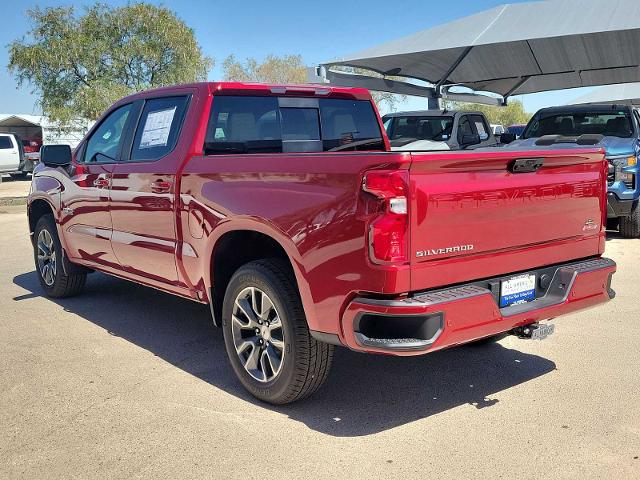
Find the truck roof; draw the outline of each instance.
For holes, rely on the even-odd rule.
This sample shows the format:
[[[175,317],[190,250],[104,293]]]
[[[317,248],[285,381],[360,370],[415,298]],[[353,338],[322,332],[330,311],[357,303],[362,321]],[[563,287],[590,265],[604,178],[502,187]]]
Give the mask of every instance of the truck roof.
[[[174,85],[145,90],[131,95],[122,100],[130,101],[134,99],[148,97],[149,95],[170,93],[187,88],[195,88],[205,90],[214,94],[234,94],[273,95],[312,96],[340,98],[351,98],[361,100],[371,100],[371,96],[368,90],[363,88],[334,87],[318,84],[271,84],[244,82],[199,82],[195,83]]]
[[[575,113],[604,112],[618,110],[630,111],[632,107],[628,105],[612,103],[603,103],[601,104],[587,104],[569,105],[549,107],[540,109],[536,115],[543,114],[548,115],[558,113]]]
[[[463,114],[476,114],[483,115],[482,112],[470,110],[422,110],[420,111],[415,111],[395,112],[384,115],[384,118],[406,117],[409,116],[453,116]]]

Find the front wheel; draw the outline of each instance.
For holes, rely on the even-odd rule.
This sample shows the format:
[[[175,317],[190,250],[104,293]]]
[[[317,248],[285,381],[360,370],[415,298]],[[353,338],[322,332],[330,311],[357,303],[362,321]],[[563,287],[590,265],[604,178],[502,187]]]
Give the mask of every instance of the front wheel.
[[[223,307],[223,328],[226,350],[235,373],[245,388],[258,399],[274,404],[285,404],[307,397],[317,390],[327,378],[333,356],[333,346],[319,342],[310,335],[302,305],[290,272],[285,263],[277,259],[250,262],[241,268],[233,275],[226,292]]]
[[[640,237],[640,208],[637,202],[633,207],[631,213],[628,217],[624,217],[620,218],[620,226],[619,224],[620,234],[625,238],[636,238]]]
[[[54,219],[52,215],[48,214],[41,217],[37,222],[34,234],[34,258],[39,281],[47,296],[58,298],[68,297],[78,294],[84,287],[86,280],[86,273],[67,273],[63,265],[63,254]]]

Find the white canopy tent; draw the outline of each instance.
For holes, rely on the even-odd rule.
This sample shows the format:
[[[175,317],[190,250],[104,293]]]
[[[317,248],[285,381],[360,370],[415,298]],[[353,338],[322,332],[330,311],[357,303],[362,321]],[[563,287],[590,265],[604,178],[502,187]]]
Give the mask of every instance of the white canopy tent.
[[[583,104],[590,104],[613,103],[640,106],[640,83],[627,83],[616,85],[606,86],[598,88],[593,91],[572,100],[566,105]]]
[[[545,1],[504,5],[322,64],[311,80],[343,85],[364,86],[371,89],[436,98],[442,95],[453,97],[451,88],[455,86],[467,87],[475,92],[488,92],[499,95],[505,100],[510,96],[552,90],[640,81],[640,0],[549,0]],[[421,80],[425,86],[409,85],[403,82],[337,73],[331,69],[339,66],[366,69],[383,75]]]

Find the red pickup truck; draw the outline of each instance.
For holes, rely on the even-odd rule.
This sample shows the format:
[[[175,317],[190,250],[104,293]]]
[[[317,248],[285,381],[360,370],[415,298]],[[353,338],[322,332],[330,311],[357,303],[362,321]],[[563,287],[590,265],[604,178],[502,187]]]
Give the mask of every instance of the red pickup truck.
[[[67,146],[45,145],[32,185],[27,208],[37,274],[46,295],[62,298],[82,291],[88,273],[97,270],[210,305],[214,323],[222,328],[230,363],[241,382],[255,397],[279,405],[312,394],[327,377],[335,344],[371,354],[418,355],[511,332],[524,337],[542,337],[551,331],[544,320],[609,301],[615,295],[610,286],[616,263],[602,257],[605,247],[607,165],[602,151],[591,149],[517,151],[496,149],[462,152],[392,153],[378,113],[367,90],[308,86],[275,86],[233,83],[203,83],[147,91],[122,99],[104,114],[73,153]]]

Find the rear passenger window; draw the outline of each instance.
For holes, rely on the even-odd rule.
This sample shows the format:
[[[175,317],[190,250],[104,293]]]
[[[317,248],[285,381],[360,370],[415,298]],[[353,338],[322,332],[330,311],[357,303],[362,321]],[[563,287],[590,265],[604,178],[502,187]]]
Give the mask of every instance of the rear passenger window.
[[[283,102],[276,97],[215,96],[205,142],[205,154],[249,153],[310,152],[336,150],[384,150],[385,146],[382,137],[377,117],[369,101],[334,99],[302,99],[299,106],[289,97]]]
[[[11,140],[10,137],[6,136],[0,136],[0,149],[10,149],[14,148]]]
[[[165,97],[146,100],[137,128],[131,154],[131,161],[150,161],[157,160],[171,152],[175,147],[189,98],[188,96],[180,96],[176,97]]]

